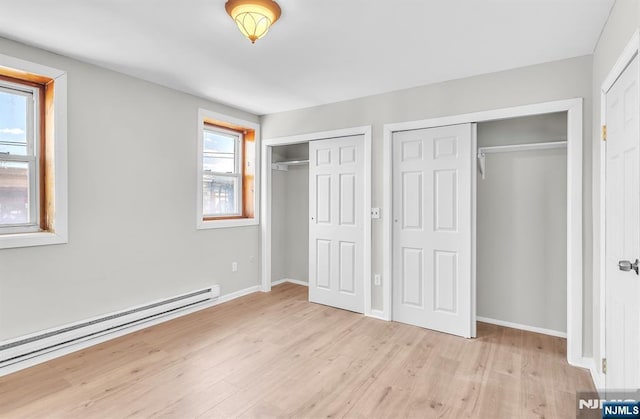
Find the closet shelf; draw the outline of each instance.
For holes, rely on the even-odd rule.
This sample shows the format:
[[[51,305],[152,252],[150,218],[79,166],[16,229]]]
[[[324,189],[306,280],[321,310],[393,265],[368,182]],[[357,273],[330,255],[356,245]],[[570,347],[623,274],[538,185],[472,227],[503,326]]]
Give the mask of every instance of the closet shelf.
[[[482,179],[485,179],[485,171],[486,167],[485,158],[486,154],[511,152],[537,150],[549,149],[566,148],[567,146],[567,141],[555,141],[551,142],[533,143],[523,144],[507,145],[497,146],[479,147],[477,152],[478,166]]]
[[[304,160],[298,160],[286,161],[276,162],[272,163],[272,170],[288,171],[288,167],[291,166],[295,166],[304,165],[309,163],[308,159]]]

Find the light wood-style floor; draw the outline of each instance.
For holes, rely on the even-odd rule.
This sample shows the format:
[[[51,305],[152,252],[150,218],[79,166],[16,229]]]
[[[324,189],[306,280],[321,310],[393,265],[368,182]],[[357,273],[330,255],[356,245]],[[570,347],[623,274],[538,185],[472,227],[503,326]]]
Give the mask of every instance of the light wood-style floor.
[[[530,417],[575,418],[575,391],[594,390],[588,372],[568,365],[565,359],[566,347],[564,339],[479,323],[477,340],[469,340],[398,323],[380,321],[345,311],[308,303],[306,287],[283,283],[268,294],[258,293],[126,336],[5,377],[0,378],[0,414],[1,418],[30,417],[44,418],[209,417],[318,417],[513,418]]]

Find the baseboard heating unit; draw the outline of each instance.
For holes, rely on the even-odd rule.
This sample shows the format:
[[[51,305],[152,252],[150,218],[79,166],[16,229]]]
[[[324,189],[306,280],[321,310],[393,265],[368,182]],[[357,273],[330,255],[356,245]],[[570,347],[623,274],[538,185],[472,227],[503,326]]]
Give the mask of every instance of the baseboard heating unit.
[[[57,357],[92,345],[118,336],[146,327],[213,305],[220,295],[220,285],[214,285],[210,287],[154,302],[60,327],[5,341],[0,341],[0,376],[20,368],[11,368],[13,365],[31,360],[28,364],[32,365],[57,356],[45,356],[54,352],[60,352]],[[34,359],[47,357],[39,361]]]

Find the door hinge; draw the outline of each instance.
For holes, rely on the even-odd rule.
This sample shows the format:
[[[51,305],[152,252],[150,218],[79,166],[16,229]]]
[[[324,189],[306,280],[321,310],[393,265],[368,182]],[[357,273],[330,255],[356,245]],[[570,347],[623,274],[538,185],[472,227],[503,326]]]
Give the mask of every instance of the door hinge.
[[[602,373],[605,374],[607,373],[607,360],[608,359],[604,358],[602,360]]]
[[[606,141],[607,139],[607,127],[608,126],[604,125],[602,127],[602,141]]]

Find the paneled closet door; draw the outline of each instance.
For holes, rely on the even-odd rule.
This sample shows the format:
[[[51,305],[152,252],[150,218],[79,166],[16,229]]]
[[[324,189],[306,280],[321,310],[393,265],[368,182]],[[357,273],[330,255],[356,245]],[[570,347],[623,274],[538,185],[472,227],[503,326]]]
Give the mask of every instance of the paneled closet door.
[[[364,312],[364,135],[324,140],[311,141],[309,147],[309,174],[310,188],[309,207],[310,211],[309,244],[310,257],[309,262],[309,301],[361,313]]]
[[[393,320],[466,337],[472,337],[471,227],[472,205],[471,199],[472,137],[472,125],[467,124],[393,133]]]
[[[640,58],[636,56],[606,94],[606,113],[607,131],[606,152],[605,253],[605,280],[606,317],[605,326],[607,371],[605,377],[606,391],[640,388],[640,282],[640,276],[636,265],[640,256],[640,120],[639,116],[640,100]]]

